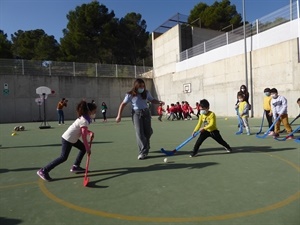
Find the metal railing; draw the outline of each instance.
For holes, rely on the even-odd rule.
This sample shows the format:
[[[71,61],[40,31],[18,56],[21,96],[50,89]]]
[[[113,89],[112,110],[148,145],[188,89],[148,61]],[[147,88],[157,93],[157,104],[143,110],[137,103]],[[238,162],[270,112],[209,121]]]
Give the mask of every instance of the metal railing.
[[[251,36],[262,32],[277,26],[295,19],[299,18],[299,0],[278,10],[259,19],[253,22],[246,25],[246,38]],[[225,33],[214,38],[199,44],[193,47],[181,52],[179,55],[179,61],[183,61],[185,60],[204,53],[209,51],[235,42],[244,39],[244,34],[243,27],[238,27],[240,28],[235,29],[230,32]]]
[[[0,59],[0,75],[28,75],[51,76],[73,76],[96,77],[134,77],[153,78],[153,67],[126,65],[107,64],[89,63],[62,62],[52,61],[25,60],[21,59]]]

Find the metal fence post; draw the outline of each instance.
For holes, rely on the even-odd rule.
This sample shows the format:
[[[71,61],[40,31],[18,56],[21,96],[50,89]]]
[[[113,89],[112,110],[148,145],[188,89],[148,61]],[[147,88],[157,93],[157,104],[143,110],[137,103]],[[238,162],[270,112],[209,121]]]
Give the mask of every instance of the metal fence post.
[[[75,66],[75,62],[73,62],[73,76],[75,76],[75,71],[76,73]]]
[[[118,76],[118,68],[117,64],[115,66],[116,70],[115,73],[117,78]]]
[[[22,75],[26,74],[25,73],[24,64],[24,60],[22,58]]]
[[[203,44],[204,50],[204,54],[206,51],[206,42],[204,42]]]
[[[51,76],[51,63],[49,63],[49,76]]]
[[[135,66],[134,64],[135,77],[136,79],[137,75],[136,64]]]
[[[96,77],[98,77],[97,68],[97,63],[95,63],[95,69]]]

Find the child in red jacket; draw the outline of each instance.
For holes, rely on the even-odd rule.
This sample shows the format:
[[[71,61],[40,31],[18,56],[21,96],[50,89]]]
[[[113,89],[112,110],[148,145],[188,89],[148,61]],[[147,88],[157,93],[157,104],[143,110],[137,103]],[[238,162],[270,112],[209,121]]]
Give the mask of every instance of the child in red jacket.
[[[165,111],[163,107],[163,105],[164,104],[160,103],[157,109],[157,112],[159,116],[158,115],[158,120],[162,122],[163,111],[164,113]]]

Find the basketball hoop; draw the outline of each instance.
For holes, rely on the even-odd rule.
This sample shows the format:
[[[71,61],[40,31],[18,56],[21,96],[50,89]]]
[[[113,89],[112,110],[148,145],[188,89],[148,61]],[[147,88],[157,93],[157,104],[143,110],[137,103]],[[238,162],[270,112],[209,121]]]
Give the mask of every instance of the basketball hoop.
[[[45,86],[41,86],[36,89],[36,95],[37,93],[40,97],[41,98],[37,98],[36,101],[39,106],[44,102],[44,119],[40,127],[38,128],[43,129],[47,129],[52,127],[48,124],[46,117],[46,102],[45,100],[47,99],[48,95],[52,93],[50,88],[49,88]]]
[[[191,83],[185,83],[187,84],[183,84],[183,92],[186,94],[191,93]]]
[[[39,94],[41,99],[47,99],[48,95],[52,93],[51,89],[45,86],[41,86],[36,89],[36,94]]]

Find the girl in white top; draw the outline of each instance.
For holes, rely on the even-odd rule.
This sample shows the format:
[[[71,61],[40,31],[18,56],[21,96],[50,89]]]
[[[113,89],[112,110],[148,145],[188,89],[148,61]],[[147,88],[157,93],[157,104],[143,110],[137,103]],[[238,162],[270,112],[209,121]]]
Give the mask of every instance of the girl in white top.
[[[63,133],[62,138],[62,146],[61,155],[56,159],[51,162],[46,166],[40,169],[37,173],[43,180],[50,181],[51,177],[49,176],[49,172],[54,168],[67,160],[71,150],[73,146],[80,150],[74,163],[70,171],[76,173],[81,172],[85,172],[85,169],[80,167],[80,164],[85,154],[91,154],[91,150],[87,140],[89,135],[92,140],[95,134],[92,131],[88,130],[88,126],[95,117],[97,106],[92,103],[88,103],[85,101],[81,101],[77,106],[76,110],[77,110],[78,117],[68,129]],[[80,139],[81,136],[82,142]]]

